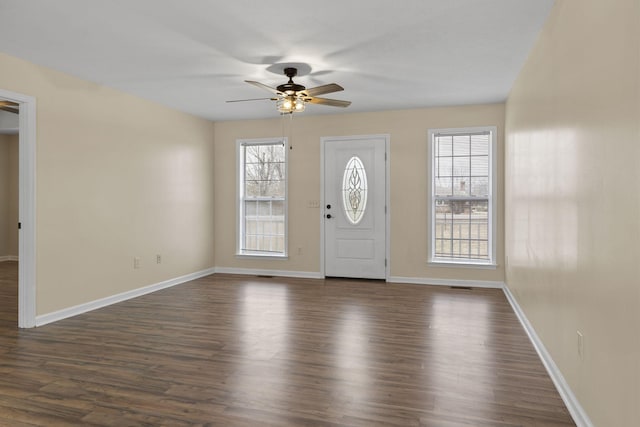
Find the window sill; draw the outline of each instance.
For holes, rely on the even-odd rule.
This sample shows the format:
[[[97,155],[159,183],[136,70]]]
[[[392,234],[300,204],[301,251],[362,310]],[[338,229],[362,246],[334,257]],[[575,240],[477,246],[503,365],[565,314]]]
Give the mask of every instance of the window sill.
[[[494,263],[479,263],[460,261],[438,260],[432,260],[428,262],[428,265],[434,267],[457,268],[487,269],[493,270],[497,269],[498,265]]]
[[[254,252],[250,253],[244,252],[236,253],[236,258],[245,259],[267,259],[284,260],[288,259],[288,254],[280,254],[266,253]]]

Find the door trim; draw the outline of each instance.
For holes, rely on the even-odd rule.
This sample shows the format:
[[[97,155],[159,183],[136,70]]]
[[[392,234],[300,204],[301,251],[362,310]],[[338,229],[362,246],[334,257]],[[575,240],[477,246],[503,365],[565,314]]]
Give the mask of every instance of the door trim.
[[[385,281],[389,281],[391,261],[390,256],[390,218],[391,214],[390,199],[390,134],[373,134],[371,135],[331,136],[321,137],[320,144],[320,207],[319,211],[320,229],[320,276],[325,277],[325,224],[324,220],[325,210],[325,145],[327,141],[355,140],[378,139],[382,138],[385,142],[385,204],[386,208],[385,221],[385,257],[386,261],[385,270]]]
[[[36,232],[35,220],[36,188],[35,176],[36,172],[36,98],[0,89],[0,99],[11,101],[19,104],[19,219],[21,226],[19,233],[19,243],[18,292],[18,328],[31,328],[36,326]]]

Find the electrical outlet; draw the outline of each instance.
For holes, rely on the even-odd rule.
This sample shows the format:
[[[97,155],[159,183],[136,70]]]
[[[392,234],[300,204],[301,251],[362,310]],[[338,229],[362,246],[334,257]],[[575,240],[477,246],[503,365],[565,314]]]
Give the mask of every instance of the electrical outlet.
[[[157,264],[161,264],[162,260],[162,258],[160,254],[157,254],[156,257],[156,262]]]
[[[578,340],[577,341],[577,347],[579,359],[582,360],[584,359],[584,336],[580,331],[576,331]]]
[[[133,267],[134,269],[138,269],[140,268],[141,260],[139,257],[134,257],[133,262]]]

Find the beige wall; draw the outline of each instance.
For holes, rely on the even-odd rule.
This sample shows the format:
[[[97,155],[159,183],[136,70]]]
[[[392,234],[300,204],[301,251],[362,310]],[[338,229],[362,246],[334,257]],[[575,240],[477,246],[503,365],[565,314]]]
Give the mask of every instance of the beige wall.
[[[14,257],[18,257],[18,233],[17,229],[18,215],[18,135],[0,135],[0,257],[4,257],[9,256]]]
[[[596,426],[636,426],[640,417],[640,202],[640,88],[640,3],[636,0],[559,0],[509,97],[506,112],[506,233],[507,283],[590,418]],[[584,333],[584,360],[578,355],[577,329]]]
[[[9,220],[8,216],[9,210],[9,161],[9,141],[7,135],[0,135],[0,258],[9,255],[8,242],[8,226]]]
[[[41,315],[211,267],[214,263],[213,197],[214,127],[212,123],[91,83],[5,55],[0,53],[0,88],[35,97],[37,101],[36,195],[37,201],[36,247],[37,269],[37,314]],[[133,269],[133,257],[141,257],[141,269]],[[162,264],[155,264],[156,253],[162,255]]]
[[[9,156],[8,173],[9,177],[8,182],[8,205],[7,242],[7,255],[17,257],[19,248],[19,237],[17,227],[19,219],[19,136],[17,134],[9,136]]]
[[[9,256],[14,257],[18,256],[18,234],[17,230],[18,206],[18,136],[0,134],[0,257],[5,257]]]
[[[0,134],[0,257],[11,255],[8,243],[10,200],[9,190],[10,186],[10,156],[9,152],[10,148],[10,136]]]
[[[504,104],[367,113],[312,116],[296,115],[290,123],[288,117],[268,120],[216,122],[216,163],[215,167],[216,199],[216,267],[320,272],[320,216],[318,208],[308,208],[308,201],[320,200],[320,137],[372,134],[390,134],[390,155],[391,275],[400,277],[495,281],[504,281],[502,217],[499,213],[497,259],[500,267],[493,270],[439,267],[427,267],[427,131],[431,128],[454,128],[472,126],[496,125],[498,129],[498,162],[501,176],[504,118]],[[290,136],[294,149],[290,151],[289,198],[289,245],[290,255],[288,260],[250,260],[236,258],[236,184],[235,139]],[[499,178],[498,213],[502,212],[502,180]],[[297,248],[302,248],[302,255],[297,254]]]

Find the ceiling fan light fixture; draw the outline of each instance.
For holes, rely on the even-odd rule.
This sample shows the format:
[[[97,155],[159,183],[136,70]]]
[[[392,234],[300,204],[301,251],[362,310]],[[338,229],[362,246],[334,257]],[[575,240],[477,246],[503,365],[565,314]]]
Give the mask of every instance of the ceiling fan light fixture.
[[[293,96],[288,96],[277,101],[276,105],[279,112],[283,114],[291,114],[295,112],[303,112],[305,109],[305,104],[304,99]]]

